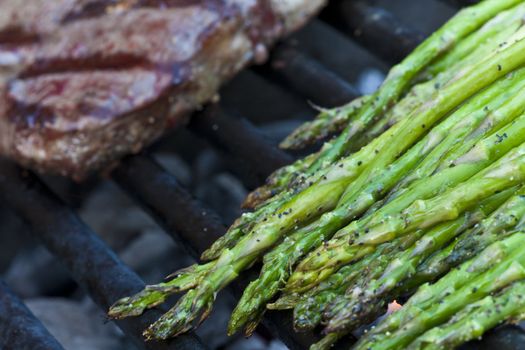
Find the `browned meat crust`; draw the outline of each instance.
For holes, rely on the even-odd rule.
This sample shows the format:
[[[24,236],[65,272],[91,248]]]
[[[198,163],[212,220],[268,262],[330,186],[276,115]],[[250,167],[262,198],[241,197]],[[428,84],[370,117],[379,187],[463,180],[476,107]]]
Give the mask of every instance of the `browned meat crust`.
[[[322,6],[324,0],[65,0],[0,0],[0,154],[13,158],[22,164],[44,172],[51,172],[81,178],[92,171],[100,169],[124,155],[138,151],[154,140],[168,128],[184,122],[186,115],[214,97],[220,84],[253,60],[255,51],[270,44],[288,32],[298,27]]]

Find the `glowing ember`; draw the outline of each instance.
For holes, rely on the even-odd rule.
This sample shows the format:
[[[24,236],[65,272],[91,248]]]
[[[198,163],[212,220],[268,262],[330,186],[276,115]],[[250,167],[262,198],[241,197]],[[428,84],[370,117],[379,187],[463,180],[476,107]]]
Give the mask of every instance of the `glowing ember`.
[[[395,300],[388,305],[388,309],[387,314],[393,313],[394,312],[398,310],[402,307],[402,305],[396,302],[398,301]]]

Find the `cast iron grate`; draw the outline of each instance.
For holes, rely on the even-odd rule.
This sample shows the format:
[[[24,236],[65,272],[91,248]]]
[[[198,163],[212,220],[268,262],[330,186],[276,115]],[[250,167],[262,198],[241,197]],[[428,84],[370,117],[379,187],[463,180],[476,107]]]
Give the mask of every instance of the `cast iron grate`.
[[[51,253],[67,267],[73,278],[103,310],[120,298],[140,290],[144,285],[143,281],[117,257],[115,253],[59,198],[35,175],[6,160],[0,160],[0,199],[23,220]],[[219,216],[193,198],[186,189],[147,154],[126,158],[111,175],[112,179],[147,212],[176,240],[184,244],[192,255],[196,257],[226,230]],[[194,133],[206,139],[232,159],[245,185],[250,188],[258,185],[275,169],[292,161],[293,157],[268,142],[256,128],[248,122],[228,116],[219,106],[211,106],[193,117],[188,127]],[[404,25],[389,13],[363,0],[333,1],[321,17],[388,63],[398,62],[422,40],[422,35]],[[359,95],[353,86],[316,60],[288,44],[284,44],[274,50],[269,63],[256,69],[258,73],[270,76],[305,97],[321,105],[332,106],[346,102]],[[7,349],[63,349],[58,343],[4,283],[0,282],[0,345]],[[147,311],[143,316],[116,322],[122,331],[142,349],[205,349],[206,345],[195,335],[191,333],[163,343],[144,342],[140,334],[145,327],[161,314],[161,309]],[[272,313],[266,316],[264,324],[291,349],[305,349],[319,336],[311,333],[295,333],[292,328],[290,313]],[[525,342],[525,333],[516,327],[506,326],[490,333],[483,340],[466,346],[472,349],[514,349]],[[450,0],[458,6],[473,1]],[[234,294],[240,291],[239,286],[233,286]]]

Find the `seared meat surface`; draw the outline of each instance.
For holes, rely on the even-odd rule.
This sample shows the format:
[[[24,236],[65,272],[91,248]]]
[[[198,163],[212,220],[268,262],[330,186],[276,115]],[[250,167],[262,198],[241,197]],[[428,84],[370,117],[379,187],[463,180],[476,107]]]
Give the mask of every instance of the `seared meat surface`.
[[[0,0],[0,153],[36,170],[81,178],[90,172],[104,167],[124,155],[138,151],[161,135],[166,129],[183,122],[189,113],[214,97],[221,84],[253,60],[257,53],[282,36],[301,25],[323,5],[324,0]]]

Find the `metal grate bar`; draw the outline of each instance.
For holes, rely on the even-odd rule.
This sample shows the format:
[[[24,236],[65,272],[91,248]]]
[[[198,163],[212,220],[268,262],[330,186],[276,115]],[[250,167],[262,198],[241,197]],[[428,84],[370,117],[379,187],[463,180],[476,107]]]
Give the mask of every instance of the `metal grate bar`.
[[[5,160],[0,160],[0,198],[26,222],[38,238],[42,240],[47,249],[55,255],[68,269],[73,277],[88,293],[97,304],[105,311],[113,303],[120,298],[138,292],[143,288],[144,284],[138,276],[119,260],[115,253],[82,222],[73,211],[63,203],[34,175]],[[142,331],[157,318],[162,314],[159,310],[151,310],[140,317],[117,321],[117,325],[141,348],[152,349],[206,349],[194,334],[188,334],[169,341],[160,343],[152,342],[145,342],[141,335]]]
[[[479,2],[481,0],[441,0],[444,2],[453,6],[458,7],[463,7],[475,4]]]
[[[470,342],[461,346],[459,350],[491,350],[495,349],[502,350],[518,350],[524,348],[525,340],[525,333],[519,326],[511,325],[504,325],[506,326],[499,327],[483,335],[482,339]]]
[[[142,155],[127,158],[112,174],[113,180],[142,206],[174,239],[184,244],[189,250],[190,254],[196,257],[225,232],[225,227],[219,217],[211,210],[198,203],[186,189],[182,187],[175,177],[167,172],[150,157]]]
[[[3,281],[0,281],[0,349],[31,350],[62,350],[64,349],[27,307],[9,288]]]
[[[335,107],[347,103],[355,98],[359,96],[359,91],[348,82],[308,55],[299,51],[295,48],[289,45],[283,45],[274,50],[269,64],[255,69],[264,76],[272,75],[276,75],[278,79],[290,86],[305,97],[316,104],[326,107]]]
[[[361,45],[385,61],[392,64],[398,63],[408,55],[425,37],[413,29],[408,27],[387,11],[381,8],[375,7],[365,0],[353,0],[351,1],[336,1],[332,3],[324,14],[331,19],[330,24],[334,24],[340,30],[348,34]]]
[[[252,125],[247,121],[232,117],[225,114],[217,105],[212,105],[205,109],[204,111],[193,116],[188,126],[191,131],[198,135],[203,137],[208,140],[218,148],[235,157],[235,161],[233,165],[243,179],[243,181],[248,187],[253,188],[264,182],[267,177],[272,171],[289,163],[293,160],[291,156],[280,150],[265,139],[263,135]]]

